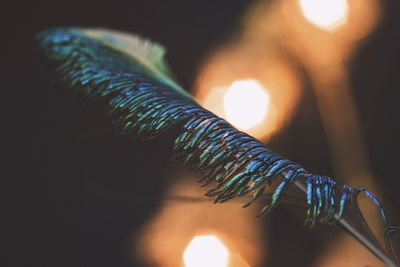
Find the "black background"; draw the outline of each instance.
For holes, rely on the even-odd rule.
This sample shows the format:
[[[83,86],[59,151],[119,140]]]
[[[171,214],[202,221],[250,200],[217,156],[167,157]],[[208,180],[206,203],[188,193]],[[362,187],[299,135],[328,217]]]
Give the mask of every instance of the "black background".
[[[2,208],[0,218],[3,223],[1,238],[3,245],[1,266],[145,266],[131,258],[129,250],[132,235],[158,207],[159,197],[166,183],[165,172],[169,160],[172,136],[145,143],[112,134],[100,129],[108,126],[96,110],[86,110],[74,104],[70,97],[54,91],[40,78],[32,53],[32,39],[35,33],[50,27],[69,26],[101,26],[137,33],[164,44],[168,49],[167,57],[171,67],[181,84],[190,89],[202,60],[213,47],[227,39],[239,27],[241,15],[252,2],[227,0],[211,1],[114,1],[41,1],[2,3],[1,64],[0,94],[1,104],[1,186]],[[400,21],[398,0],[385,0],[384,5],[384,20],[372,36],[362,47],[351,65],[351,84],[367,143],[368,154],[374,174],[384,189],[383,202],[387,204],[391,223],[400,223],[400,204],[398,164],[399,158],[399,114]],[[305,88],[305,93],[297,113],[288,128],[270,142],[271,148],[317,173],[333,175],[327,144],[311,88]],[[272,248],[267,266],[309,266],[318,253],[332,237],[321,237],[301,228],[301,224],[291,224],[291,214],[278,208],[272,215],[271,234],[267,239]],[[316,232],[326,230],[322,225]],[[294,256],[285,257],[289,253]]]

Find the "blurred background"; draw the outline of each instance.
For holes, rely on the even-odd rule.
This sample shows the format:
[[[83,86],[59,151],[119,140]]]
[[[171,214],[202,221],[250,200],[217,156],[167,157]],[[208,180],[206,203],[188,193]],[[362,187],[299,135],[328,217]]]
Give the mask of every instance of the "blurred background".
[[[100,107],[84,108],[67,94],[49,86],[33,56],[32,40],[35,34],[47,28],[65,26],[105,27],[139,34],[166,46],[168,62],[179,83],[194,95],[199,102],[240,129],[260,139],[278,153],[302,165],[312,172],[333,177],[338,183],[364,187],[375,193],[384,202],[390,225],[400,225],[398,160],[399,156],[398,98],[400,57],[399,0],[348,0],[160,1],[115,1],[41,1],[6,3],[2,5],[2,72],[0,98],[2,129],[1,159],[2,167],[2,240],[5,246],[1,266],[212,266],[210,262],[196,265],[206,254],[202,241],[230,261],[224,265],[224,257],[214,261],[223,266],[384,266],[359,244],[336,227],[318,225],[312,229],[302,228],[305,212],[281,206],[261,219],[254,218],[260,205],[242,210],[240,201],[216,205],[200,197],[206,191],[196,184],[198,175],[182,171],[172,159],[173,132],[156,140],[141,142],[130,137],[114,135]],[[361,198],[367,220],[375,231],[380,232],[383,226],[372,202]],[[200,246],[200,259],[196,258],[196,246]]]

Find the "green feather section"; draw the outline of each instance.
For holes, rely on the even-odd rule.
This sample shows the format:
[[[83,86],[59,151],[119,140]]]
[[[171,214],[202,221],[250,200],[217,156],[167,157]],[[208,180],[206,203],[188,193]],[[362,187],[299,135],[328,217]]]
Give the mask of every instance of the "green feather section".
[[[165,59],[166,49],[161,45],[148,39],[139,36],[134,34],[107,29],[89,29],[81,28],[80,31],[92,38],[96,39],[113,48],[127,55],[137,61],[142,67],[146,69],[159,80],[172,87],[180,93],[186,96],[191,97],[187,92],[172,79],[172,75],[166,63]]]

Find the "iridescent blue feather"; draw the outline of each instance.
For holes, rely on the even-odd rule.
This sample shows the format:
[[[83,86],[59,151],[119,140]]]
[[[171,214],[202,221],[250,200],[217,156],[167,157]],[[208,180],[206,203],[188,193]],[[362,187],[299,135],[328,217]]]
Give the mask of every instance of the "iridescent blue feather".
[[[309,173],[299,165],[284,158],[271,151],[262,143],[250,136],[237,130],[228,123],[200,106],[178,85],[172,80],[163,60],[164,49],[138,37],[113,31],[70,28],[61,28],[44,31],[37,36],[37,49],[41,59],[53,80],[59,83],[73,94],[90,102],[107,101],[106,113],[123,134],[132,134],[144,139],[153,138],[170,128],[175,126],[180,127],[180,135],[176,138],[174,147],[176,158],[183,161],[194,169],[203,173],[202,181],[206,186],[214,181],[215,187],[208,191],[206,195],[215,197],[215,202],[224,202],[230,199],[252,193],[254,197],[246,206],[262,195],[266,188],[277,181],[278,177],[282,178],[272,196],[272,201],[261,210],[260,215],[272,210],[292,185],[302,180],[307,186],[306,198],[308,206],[306,223],[313,225],[318,221],[325,222],[333,222],[341,218],[345,207],[353,192],[364,192],[381,208],[382,216],[386,220],[381,204],[376,197],[366,190],[358,188],[353,189],[345,185],[342,190],[330,178]]]

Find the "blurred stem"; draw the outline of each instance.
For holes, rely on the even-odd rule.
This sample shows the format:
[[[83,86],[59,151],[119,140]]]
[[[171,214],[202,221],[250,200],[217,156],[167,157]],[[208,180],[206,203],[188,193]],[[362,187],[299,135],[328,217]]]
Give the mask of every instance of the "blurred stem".
[[[359,121],[350,88],[347,73],[343,64],[339,63],[334,64],[322,65],[314,68],[310,68],[310,74],[320,113],[327,137],[334,166],[335,176],[345,183],[367,186],[374,186],[366,154],[366,150]]]

